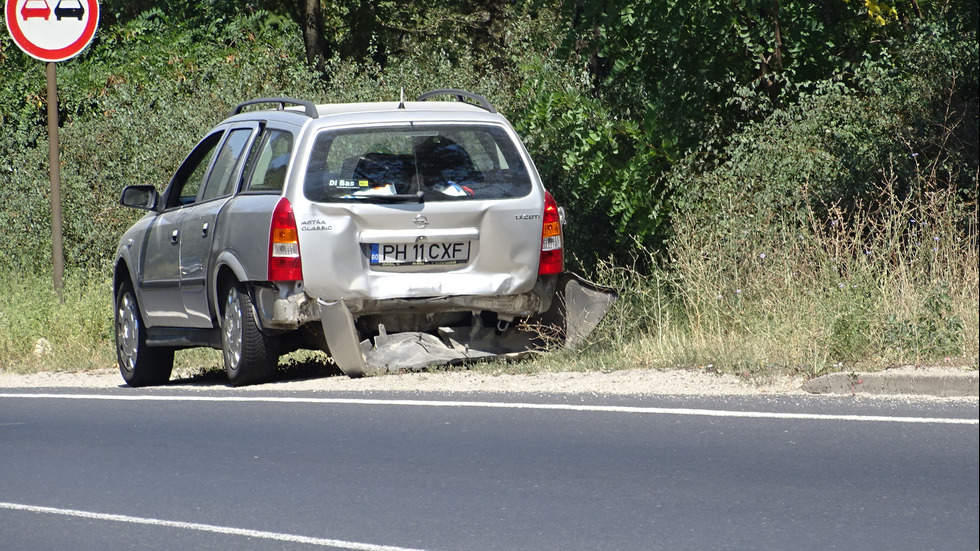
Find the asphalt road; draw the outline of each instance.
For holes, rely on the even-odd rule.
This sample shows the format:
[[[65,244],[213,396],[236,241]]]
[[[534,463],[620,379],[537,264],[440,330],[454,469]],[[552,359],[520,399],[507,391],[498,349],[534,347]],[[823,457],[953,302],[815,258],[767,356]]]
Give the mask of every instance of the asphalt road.
[[[976,402],[939,403],[818,397],[674,398],[520,397],[399,394],[247,393],[221,387],[208,391],[119,389],[95,395],[20,390],[0,393],[0,550],[210,549],[357,549],[369,551],[824,549],[969,550],[980,548],[978,533],[978,410]]]

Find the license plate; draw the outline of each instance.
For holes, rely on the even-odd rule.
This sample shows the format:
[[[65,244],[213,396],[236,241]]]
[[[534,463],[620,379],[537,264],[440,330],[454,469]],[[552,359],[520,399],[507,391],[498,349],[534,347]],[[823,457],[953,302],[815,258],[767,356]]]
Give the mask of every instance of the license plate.
[[[450,265],[464,263],[469,260],[470,242],[433,243],[427,242],[418,242],[414,243],[377,243],[371,244],[370,265],[387,266],[416,265]]]

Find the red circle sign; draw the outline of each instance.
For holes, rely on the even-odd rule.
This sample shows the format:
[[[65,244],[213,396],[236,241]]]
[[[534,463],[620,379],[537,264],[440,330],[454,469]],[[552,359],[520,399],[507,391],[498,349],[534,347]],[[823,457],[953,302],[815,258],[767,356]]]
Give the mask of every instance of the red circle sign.
[[[55,62],[66,60],[80,53],[93,39],[99,21],[99,8],[97,0],[5,0],[5,11],[4,15],[7,28],[15,43],[27,54],[42,61]]]

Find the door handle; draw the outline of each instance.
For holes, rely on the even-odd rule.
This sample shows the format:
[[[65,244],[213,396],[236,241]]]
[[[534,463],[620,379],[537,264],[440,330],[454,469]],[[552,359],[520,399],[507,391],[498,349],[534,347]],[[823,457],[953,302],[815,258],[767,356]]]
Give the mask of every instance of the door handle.
[[[207,237],[209,228],[209,223],[205,222],[202,227],[202,237]]]
[[[171,243],[173,244],[177,244],[178,242],[179,230],[175,229],[174,229],[171,234]]]

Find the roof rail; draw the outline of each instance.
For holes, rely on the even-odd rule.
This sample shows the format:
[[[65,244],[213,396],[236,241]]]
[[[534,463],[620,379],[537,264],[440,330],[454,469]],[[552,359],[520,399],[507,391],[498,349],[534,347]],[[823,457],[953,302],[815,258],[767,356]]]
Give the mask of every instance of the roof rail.
[[[237,105],[233,110],[229,116],[233,116],[242,112],[245,107],[252,105],[273,103],[278,105],[280,110],[285,108],[286,105],[294,105],[303,107],[307,116],[314,119],[318,118],[318,111],[315,105],[310,101],[281,97],[273,97],[269,98],[260,98],[246,101]]]
[[[493,105],[484,97],[464,90],[454,89],[439,89],[426,92],[417,97],[417,101],[424,101],[430,98],[438,96],[454,96],[458,101],[468,103],[464,101],[464,97],[477,102],[478,106],[486,110],[491,113],[497,112]]]

